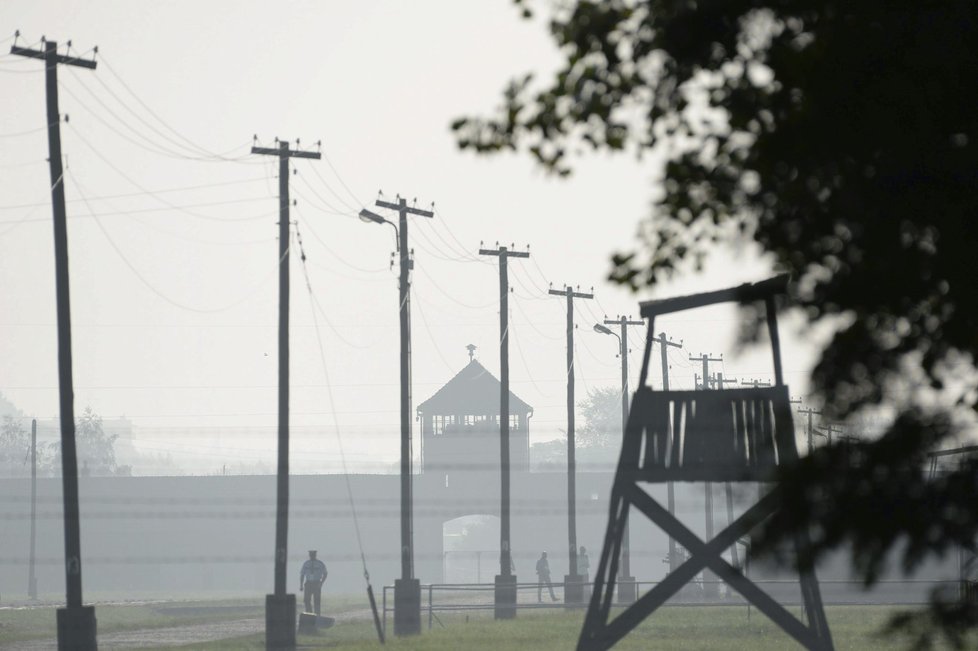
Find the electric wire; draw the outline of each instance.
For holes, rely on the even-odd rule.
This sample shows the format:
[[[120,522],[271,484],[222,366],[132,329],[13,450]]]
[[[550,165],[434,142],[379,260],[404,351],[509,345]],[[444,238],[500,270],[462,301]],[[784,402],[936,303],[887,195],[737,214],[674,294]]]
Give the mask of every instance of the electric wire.
[[[308,230],[325,250],[342,264],[347,267],[356,271],[373,274],[382,273],[387,273],[390,269],[385,267],[377,268],[373,268],[361,267],[350,262],[341,256],[331,247],[326,243],[325,239],[320,236],[317,231],[312,225],[311,221],[303,215],[302,211],[296,206],[296,213],[303,218]]]
[[[537,300],[535,301],[549,300],[549,297],[545,291],[541,292],[535,287],[532,289],[525,284],[521,278],[525,272],[519,271],[511,275],[514,280],[524,291],[529,293],[525,296],[513,293],[524,300]]]
[[[359,523],[359,518],[350,481],[338,418],[335,411],[335,403],[333,395],[323,342],[316,317],[315,308],[318,303],[313,292],[307,268],[305,264],[306,256],[302,249],[301,238],[297,230],[297,238],[300,248],[300,257],[308,294],[313,305],[313,321],[327,390],[342,468],[352,517],[362,564],[364,578],[366,583],[369,601],[374,615],[375,623],[377,623],[377,611],[364,550]],[[378,623],[377,632],[382,645],[384,641],[383,633]]]
[[[169,201],[143,186],[123,171],[96,148],[76,129],[68,123],[72,133],[91,151],[99,158],[124,179],[138,189],[165,205],[175,210],[207,221],[230,222],[235,222],[244,221],[250,219],[258,219],[265,216],[249,217],[246,219],[217,217],[203,214],[183,208]]]
[[[149,129],[174,146],[187,150],[187,146],[168,136],[147,121],[119,97],[104,80],[102,76],[96,75],[95,78],[110,95],[125,109]],[[228,162],[225,158],[225,154],[212,154],[208,153],[206,157],[199,156],[198,151],[203,150],[194,144],[189,150],[195,153],[191,155],[177,153],[181,158],[208,162]],[[71,73],[82,85],[87,87],[80,77],[72,69]],[[241,145],[237,145],[228,151],[235,151],[248,145],[248,141]],[[93,92],[89,91],[101,104],[105,106]],[[239,158],[244,159],[244,154]]]
[[[355,215],[355,209],[350,209],[344,210],[336,207],[320,195],[305,178],[304,174],[299,174],[297,168],[293,168],[294,176],[298,176],[309,190],[326,208],[318,208],[322,211],[338,215],[351,216]],[[315,166],[310,166],[314,170],[315,172]]]
[[[94,110],[83,102],[65,83],[59,80],[58,85],[78,105],[113,133],[133,145],[151,153],[167,157],[179,159],[186,159],[186,154],[169,149],[153,141],[120,117],[107,105],[86,85],[80,84],[95,100],[111,116],[120,124],[145,142],[139,142],[109,123],[100,112]]]
[[[352,204],[347,201],[336,192],[319,172],[316,165],[309,165],[315,175],[330,194],[347,209],[354,213],[358,211],[358,201]],[[335,175],[335,170],[330,163],[328,159],[325,160],[332,170],[333,169]],[[325,155],[320,151],[321,158],[325,158]]]
[[[108,242],[119,257],[142,284],[164,301],[178,308],[197,313],[209,314],[229,310],[247,301],[265,285],[267,280],[279,266],[288,254],[288,250],[271,271],[267,274],[246,293],[231,303],[215,308],[200,308],[183,303],[172,298],[161,291],[148,281],[123,252],[96,215],[92,215],[97,225]],[[84,200],[85,195],[82,187],[70,171],[66,169],[73,183]],[[91,213],[91,206],[86,202],[86,206]]]
[[[437,217],[441,218],[436,220],[446,231],[451,238],[456,244],[459,251],[469,255],[467,247],[458,239],[449,225],[449,220],[445,220],[443,213],[434,211]],[[492,264],[488,261],[482,260],[477,256],[472,256],[474,259],[486,264]]]
[[[110,61],[103,53],[99,59],[104,67],[143,108],[165,128],[181,140],[185,141],[190,149],[195,150],[204,155],[220,160],[242,164],[262,164],[261,160],[252,162],[247,160],[248,154],[237,157],[226,157],[228,152],[222,153],[212,152],[198,145],[175,129],[164,120],[146,103],[141,99],[115,70]]]
[[[473,304],[467,303],[456,298],[451,295],[445,290],[441,286],[432,276],[426,272],[423,266],[419,266],[414,269],[421,273],[431,284],[440,293],[454,303],[464,308],[481,311],[489,308],[497,303],[492,301],[482,304]]]
[[[19,226],[30,221],[34,221],[33,214],[39,210],[41,206],[51,204],[36,204],[26,213],[19,219],[11,222],[9,226],[0,232],[0,237],[4,236],[11,232]],[[63,181],[64,175],[64,170],[61,175],[50,187],[48,191],[53,192],[56,187]],[[1,223],[9,223],[7,222],[0,222]]]
[[[46,126],[38,127],[26,130],[16,132],[0,133],[0,138],[15,138],[33,134],[48,130],[47,129],[52,125],[48,125]]]
[[[511,310],[509,322],[509,328],[510,338],[516,345],[517,351],[522,362],[524,369],[531,384],[537,391],[541,395],[550,399],[548,395],[537,383],[530,369],[530,366],[527,361],[518,336],[516,336],[513,327],[513,314]]]
[[[429,325],[422,307],[423,302],[418,296],[412,285],[411,291],[415,298],[415,304],[418,308],[418,312],[424,326],[429,339],[434,347],[438,357],[445,367],[450,372],[454,372],[454,368],[449,363],[442,352],[438,342],[435,337]]]
[[[319,313],[327,325],[337,338],[350,348],[361,350],[369,349],[369,345],[361,345],[354,343],[342,335],[339,331],[332,323],[315,294],[311,296],[315,308],[318,308]],[[307,257],[304,251],[300,230],[297,222],[293,222],[295,229],[294,238],[300,249],[300,262],[301,260],[304,275],[308,275],[305,263]],[[318,329],[318,321],[314,315],[314,327]]]
[[[445,261],[466,263],[471,262],[477,262],[485,264],[492,264],[472,256],[461,257],[452,252],[447,253],[440,248],[424,231],[424,229],[420,228],[414,231],[414,232],[419,239],[415,239],[415,246],[434,258]]]
[[[539,329],[524,311],[519,301],[513,301],[517,308],[523,316],[527,323],[539,336],[552,341],[562,340],[564,337],[549,335]]]
[[[257,182],[262,180],[266,177],[250,177],[252,178],[219,182],[172,188],[158,189],[154,189],[151,193],[158,194],[191,191],[202,189]],[[120,194],[95,196],[89,197],[89,201],[95,202],[104,200],[137,197],[145,195],[144,191],[139,192],[121,193]],[[0,210],[7,210],[27,208],[42,205],[48,205],[49,202],[39,202],[41,203],[20,204],[0,206]],[[80,202],[80,199],[69,199],[65,203]]]

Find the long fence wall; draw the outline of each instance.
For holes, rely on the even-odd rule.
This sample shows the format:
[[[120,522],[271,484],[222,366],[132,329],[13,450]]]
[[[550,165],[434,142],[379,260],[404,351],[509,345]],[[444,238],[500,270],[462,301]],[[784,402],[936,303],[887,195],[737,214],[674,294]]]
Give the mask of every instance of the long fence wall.
[[[139,599],[162,595],[219,594],[260,594],[272,591],[275,502],[274,476],[222,476],[218,477],[90,477],[80,479],[83,583],[86,594]],[[329,568],[328,592],[353,594],[363,589],[363,573],[344,476],[318,475],[292,477],[289,541],[290,559],[289,591],[299,591],[298,570],[309,549],[316,549]],[[499,515],[499,483],[496,474],[469,473],[419,475],[415,479],[415,541],[416,575],[424,584],[445,582],[444,522],[466,515]],[[555,582],[567,572],[566,476],[562,473],[514,473],[512,489],[512,536],[514,557],[519,581],[535,581],[533,567],[541,551],[547,550]],[[400,575],[399,480],[395,475],[355,475],[350,477],[369,569],[375,585],[389,584]],[[24,599],[27,594],[30,541],[30,479],[0,479],[0,602]],[[39,594],[56,598],[64,592],[61,480],[44,478],[37,482],[36,567]],[[577,486],[578,544],[588,547],[592,565],[597,562],[605,530],[611,473],[579,473]],[[668,540],[639,515],[631,518],[632,572],[641,581],[654,581],[664,576]],[[678,484],[676,505],[682,518],[701,536],[704,528],[702,485]],[[491,582],[499,561],[491,552],[471,558],[482,580]],[[956,577],[956,556],[941,567],[926,568],[924,576],[935,579]],[[819,573],[822,578],[839,580],[849,578],[841,561]],[[726,520],[725,503],[715,496],[717,531]],[[918,589],[923,599],[930,585],[922,583],[901,585],[901,590]],[[655,486],[652,494],[665,502],[664,486]]]

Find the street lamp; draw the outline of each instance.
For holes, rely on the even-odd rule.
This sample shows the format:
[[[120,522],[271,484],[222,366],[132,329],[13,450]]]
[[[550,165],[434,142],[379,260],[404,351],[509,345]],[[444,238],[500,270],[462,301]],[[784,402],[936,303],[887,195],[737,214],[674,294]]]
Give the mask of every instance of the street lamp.
[[[389,224],[395,229],[395,243],[396,251],[400,252],[399,235],[397,225],[393,222],[365,208],[359,212],[359,218],[363,223]]]

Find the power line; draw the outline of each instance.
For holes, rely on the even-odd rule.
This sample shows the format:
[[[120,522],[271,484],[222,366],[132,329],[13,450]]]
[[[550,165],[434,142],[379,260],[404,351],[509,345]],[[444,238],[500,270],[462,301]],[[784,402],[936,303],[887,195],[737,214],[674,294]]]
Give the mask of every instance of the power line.
[[[313,165],[312,168],[314,174],[320,182],[333,197],[347,208],[350,212],[355,213],[358,211],[358,205],[362,205],[360,201],[355,200],[354,204],[351,204],[338,194],[329,184]],[[333,169],[331,165],[327,159],[327,164],[329,164],[331,169]]]
[[[190,148],[215,159],[242,164],[265,164],[262,162],[253,162],[247,159],[247,154],[243,154],[241,157],[229,158],[224,154],[212,152],[196,144],[195,142],[184,136],[165,121],[147,104],[137,95],[125,81],[115,70],[108,59],[102,54],[102,61],[105,68],[142,107],[164,127],[180,139],[187,143]],[[241,148],[243,146],[237,146],[235,149]]]
[[[87,147],[112,169],[123,178],[138,189],[152,197],[161,203],[168,206],[173,209],[204,220],[213,221],[240,221],[233,218],[221,218],[203,214],[184,209],[177,205],[159,196],[155,193],[134,180],[94,147],[81,133],[72,127],[72,131],[80,140]]]
[[[101,222],[97,215],[91,215],[108,242],[119,257],[142,284],[167,303],[184,310],[197,313],[214,313],[231,309],[243,303],[254,295],[274,272],[278,265],[267,275],[242,297],[230,303],[217,308],[200,308],[185,304],[172,298],[161,291],[148,281],[123,252]],[[90,212],[92,207],[87,203],[83,189],[69,169],[67,172],[78,189],[78,191]]]
[[[172,188],[158,189],[151,190],[150,194],[160,194],[189,191],[249,183],[265,180],[265,177],[251,177],[251,178]],[[89,202],[95,202],[105,200],[136,197],[143,196],[148,193],[144,191],[139,192],[123,193],[111,195],[102,195],[89,197]],[[42,203],[20,204],[0,206],[0,210],[9,210],[27,208],[38,206],[48,206],[49,202],[40,202]],[[70,199],[65,203],[72,203],[82,201],[79,199]]]

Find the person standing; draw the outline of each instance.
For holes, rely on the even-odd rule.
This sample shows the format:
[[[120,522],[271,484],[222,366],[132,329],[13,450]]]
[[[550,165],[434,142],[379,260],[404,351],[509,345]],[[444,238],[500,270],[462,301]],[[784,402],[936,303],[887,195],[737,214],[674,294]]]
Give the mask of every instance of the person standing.
[[[542,602],[542,591],[544,584],[548,587],[550,595],[553,601],[558,601],[554,592],[551,580],[551,574],[546,550],[544,551],[536,564],[536,573],[538,577],[538,602]]]
[[[590,597],[591,587],[589,577],[589,559],[587,555],[585,546],[581,546],[578,558],[578,570],[584,584],[583,593],[585,601],[589,601]]]
[[[320,616],[322,586],[325,582],[328,573],[325,565],[322,561],[317,559],[317,550],[309,550],[309,559],[303,563],[300,573],[300,584],[303,590],[305,612],[315,612],[316,616]]]

